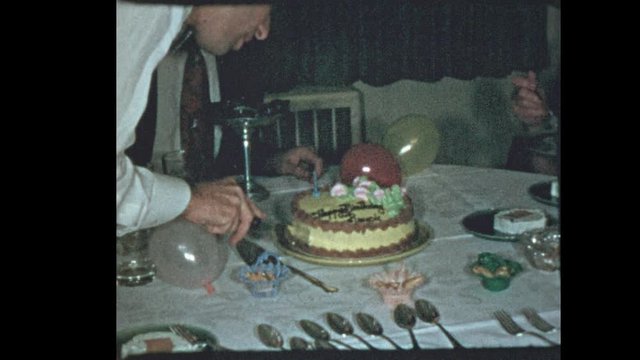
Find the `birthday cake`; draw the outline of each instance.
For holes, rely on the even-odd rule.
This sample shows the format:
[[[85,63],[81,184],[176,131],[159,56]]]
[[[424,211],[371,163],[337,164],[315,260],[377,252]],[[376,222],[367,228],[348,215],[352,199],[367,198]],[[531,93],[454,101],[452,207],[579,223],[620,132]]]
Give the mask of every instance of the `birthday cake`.
[[[352,187],[339,182],[330,189],[325,188],[315,197],[312,190],[297,194],[292,201],[293,222],[288,226],[288,241],[291,246],[304,252],[320,256],[350,258],[369,257],[399,252],[408,248],[416,233],[416,226],[411,199],[407,196],[397,184],[387,188],[380,187],[375,181],[368,180],[367,177],[355,177]]]

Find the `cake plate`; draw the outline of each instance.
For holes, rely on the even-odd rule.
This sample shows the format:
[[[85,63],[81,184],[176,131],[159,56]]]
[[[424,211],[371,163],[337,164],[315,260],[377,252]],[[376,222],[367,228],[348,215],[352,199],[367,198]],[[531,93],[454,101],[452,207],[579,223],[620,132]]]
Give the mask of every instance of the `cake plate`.
[[[417,232],[407,249],[397,252],[378,256],[357,258],[344,258],[320,256],[297,249],[292,246],[293,241],[288,235],[288,230],[285,224],[278,224],[275,229],[276,237],[275,245],[283,253],[307,262],[323,265],[338,266],[365,266],[382,264],[392,262],[417,254],[431,243],[434,237],[433,229],[427,224],[416,221],[417,228]]]

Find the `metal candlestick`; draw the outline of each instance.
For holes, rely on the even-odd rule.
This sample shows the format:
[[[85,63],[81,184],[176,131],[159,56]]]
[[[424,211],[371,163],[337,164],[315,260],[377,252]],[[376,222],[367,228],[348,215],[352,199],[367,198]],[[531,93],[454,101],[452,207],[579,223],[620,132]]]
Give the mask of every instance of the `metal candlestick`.
[[[232,128],[240,134],[242,138],[243,155],[244,163],[244,175],[237,178],[238,183],[241,185],[247,195],[254,201],[261,201],[269,198],[269,193],[267,189],[253,180],[251,174],[251,159],[250,155],[251,143],[251,137],[256,127],[271,125],[282,114],[277,112],[283,109],[282,105],[278,102],[271,107],[264,107],[260,111],[244,105],[227,102],[222,105],[222,113],[223,119],[217,120]]]

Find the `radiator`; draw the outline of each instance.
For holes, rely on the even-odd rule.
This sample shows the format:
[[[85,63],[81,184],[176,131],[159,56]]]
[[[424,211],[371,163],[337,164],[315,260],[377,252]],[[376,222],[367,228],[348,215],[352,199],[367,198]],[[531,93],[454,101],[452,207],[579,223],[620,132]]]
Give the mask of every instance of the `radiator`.
[[[261,140],[272,144],[281,149],[287,149],[299,146],[312,146],[325,161],[325,164],[338,164],[343,155],[352,145],[363,141],[362,97],[359,91],[351,87],[323,88],[314,87],[296,89],[289,92],[269,94],[265,96],[264,103],[278,99],[289,101],[290,114],[280,119],[272,126],[260,129],[259,136]]]

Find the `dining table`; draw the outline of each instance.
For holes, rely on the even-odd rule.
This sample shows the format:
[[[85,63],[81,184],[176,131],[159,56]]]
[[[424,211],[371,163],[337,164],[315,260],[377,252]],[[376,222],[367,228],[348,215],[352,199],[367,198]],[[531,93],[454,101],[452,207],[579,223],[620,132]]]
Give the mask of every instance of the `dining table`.
[[[403,354],[436,352],[442,358],[455,358],[455,352],[468,352],[468,359],[475,352],[497,351],[496,358],[511,358],[507,354],[520,352],[520,358],[560,358],[561,338],[561,272],[541,270],[533,266],[524,254],[518,240],[486,237],[469,230],[462,221],[472,213],[504,208],[533,208],[543,210],[554,223],[560,224],[560,205],[536,199],[529,190],[534,186],[557,179],[548,175],[499,169],[457,165],[433,164],[422,171],[405,177],[402,184],[412,201],[416,221],[429,229],[428,243],[410,254],[365,264],[313,262],[277,247],[278,227],[291,223],[291,202],[295,194],[314,188],[311,183],[289,176],[253,178],[269,191],[269,198],[256,204],[267,213],[267,218],[247,235],[247,239],[278,255],[283,262],[307,273],[338,290],[329,294],[295,273],[283,281],[277,294],[271,297],[254,297],[237,273],[245,264],[235,248],[231,248],[224,271],[213,283],[213,293],[201,288],[187,289],[170,284],[158,278],[142,286],[116,286],[116,353],[127,335],[158,326],[180,324],[207,332],[228,350],[226,354],[271,354],[290,350],[289,339],[296,336],[314,342],[301,326],[301,320],[311,320],[327,330],[336,349],[331,351],[341,354],[355,350],[374,352],[355,336],[337,334],[329,327],[326,314],[330,312],[341,315],[353,324],[354,333],[391,358],[402,358]],[[438,326],[418,319],[412,329],[419,348],[414,348],[410,333],[394,321],[393,307],[384,302],[379,292],[367,281],[375,274],[402,269],[423,275],[424,282],[413,290],[410,300],[426,299],[438,308],[439,322],[463,347],[456,349]],[[480,278],[469,269],[481,253],[492,253],[521,264],[523,270],[512,278],[508,287],[501,291],[491,291],[482,286]],[[495,311],[504,310],[525,330],[542,333],[531,325],[522,312],[526,308],[532,308],[556,329],[543,335],[559,345],[550,345],[535,336],[509,334],[494,317]],[[370,314],[380,323],[385,335],[404,350],[399,350],[382,336],[368,335],[358,326],[354,316],[357,312]],[[260,339],[257,328],[261,324],[268,324],[279,332],[283,340],[283,349],[267,347]],[[319,186],[329,186],[340,180],[340,168],[333,165],[318,180]]]

